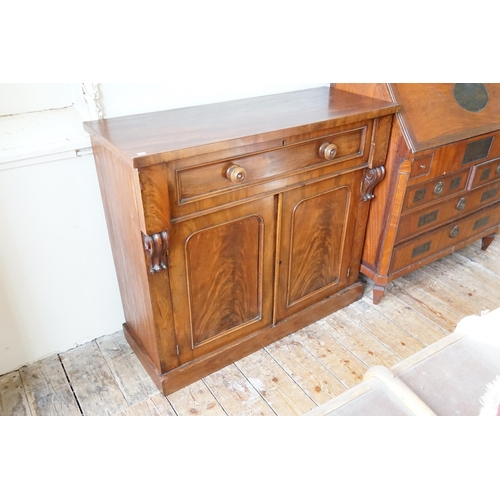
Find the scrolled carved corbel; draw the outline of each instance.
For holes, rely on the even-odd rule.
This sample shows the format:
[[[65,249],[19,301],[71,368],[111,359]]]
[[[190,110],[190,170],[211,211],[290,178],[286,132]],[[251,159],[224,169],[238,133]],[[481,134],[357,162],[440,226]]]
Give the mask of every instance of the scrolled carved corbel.
[[[375,198],[374,193],[375,188],[380,184],[385,177],[386,173],[385,167],[381,166],[381,167],[370,169],[368,169],[365,175],[362,185],[361,192],[361,196],[363,201],[369,201]]]
[[[143,239],[144,248],[150,273],[155,274],[167,269],[167,259],[169,244],[169,236],[167,231],[166,231],[153,235],[142,235]]]

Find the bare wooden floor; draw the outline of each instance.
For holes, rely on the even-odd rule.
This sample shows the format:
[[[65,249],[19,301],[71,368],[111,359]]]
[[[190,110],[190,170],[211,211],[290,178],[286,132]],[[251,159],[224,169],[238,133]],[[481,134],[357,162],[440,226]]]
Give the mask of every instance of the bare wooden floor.
[[[458,322],[465,317],[500,307],[500,241],[496,240],[487,252],[482,252],[477,243],[392,283],[379,307],[372,304],[370,282],[362,300],[166,398],[160,395],[124,339],[122,331],[0,377],[0,415],[19,416],[109,416],[295,416],[304,414],[359,383],[367,370],[374,365],[391,366],[453,332]]]

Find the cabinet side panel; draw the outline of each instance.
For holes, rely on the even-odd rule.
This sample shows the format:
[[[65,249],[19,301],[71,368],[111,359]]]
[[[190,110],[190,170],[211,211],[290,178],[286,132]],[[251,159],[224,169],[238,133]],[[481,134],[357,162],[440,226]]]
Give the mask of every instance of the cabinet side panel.
[[[159,358],[147,274],[141,231],[141,220],[136,201],[136,192],[138,188],[137,171],[124,163],[96,141],[93,141],[93,147],[99,181],[116,270],[127,325],[137,341],[148,355],[155,366],[159,368]]]
[[[391,229],[390,224],[391,211],[400,179],[400,167],[409,154],[409,150],[404,139],[399,123],[395,120],[386,164],[386,176],[384,180],[376,189],[374,193],[375,197],[371,204],[363,254],[363,264],[369,268],[375,271],[379,262],[380,254],[383,250],[384,241],[387,239],[388,233]],[[391,228],[394,231],[398,228]]]

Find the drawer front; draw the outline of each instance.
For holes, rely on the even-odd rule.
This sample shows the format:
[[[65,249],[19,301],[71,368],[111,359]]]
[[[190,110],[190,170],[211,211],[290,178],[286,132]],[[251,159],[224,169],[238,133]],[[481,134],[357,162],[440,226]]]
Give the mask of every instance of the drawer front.
[[[411,179],[429,175],[431,171],[434,155],[430,153],[429,155],[421,156],[415,158],[412,163],[411,171],[410,175]]]
[[[454,172],[472,168],[476,165],[497,159],[500,155],[500,132],[480,136],[441,147],[434,150],[419,153],[414,156],[412,160],[412,171],[409,182],[409,186],[415,186],[429,179],[436,179]],[[425,163],[420,162],[421,159],[429,158],[433,153],[432,163],[427,173],[427,167]],[[417,174],[420,168],[422,174]]]
[[[439,229],[421,236],[404,244],[397,246],[394,251],[390,273],[394,273],[435,254],[459,244],[477,235],[485,234],[489,230],[496,229],[500,222],[500,204],[497,204],[482,211]]]
[[[330,163],[335,164],[344,162],[351,159],[359,159],[360,164],[368,160],[367,136],[368,125],[318,138],[311,141],[266,152],[245,156],[231,158],[229,152],[227,160],[214,163],[176,169],[176,200],[179,205],[184,205],[188,203],[215,196],[264,182],[276,178]]]
[[[435,201],[465,191],[469,174],[469,169],[459,172],[412,187],[408,189],[405,199],[403,212]]]
[[[500,200],[500,181],[469,192],[463,193],[443,201],[405,215],[401,218],[396,241],[400,242],[406,239],[417,235],[470,213],[475,211],[482,207],[487,206]]]
[[[489,183],[500,179],[500,159],[496,159],[496,160],[475,166],[472,171],[471,179],[468,188],[471,190]]]

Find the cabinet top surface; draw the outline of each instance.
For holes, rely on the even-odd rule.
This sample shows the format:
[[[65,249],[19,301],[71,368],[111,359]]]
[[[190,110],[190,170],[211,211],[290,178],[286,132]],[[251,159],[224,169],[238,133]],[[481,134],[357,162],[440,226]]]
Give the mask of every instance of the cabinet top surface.
[[[191,156],[259,143],[263,143],[291,136],[392,114],[398,110],[398,105],[325,87],[241,100],[97,121],[83,123],[84,127],[91,137],[121,156],[128,163],[136,167],[140,167],[176,158],[176,152],[189,150]]]
[[[413,151],[420,151],[441,146],[480,135],[500,130],[500,84],[496,83],[478,84],[466,84],[444,83],[429,84],[399,83],[390,85],[395,101],[401,105],[400,115]]]

